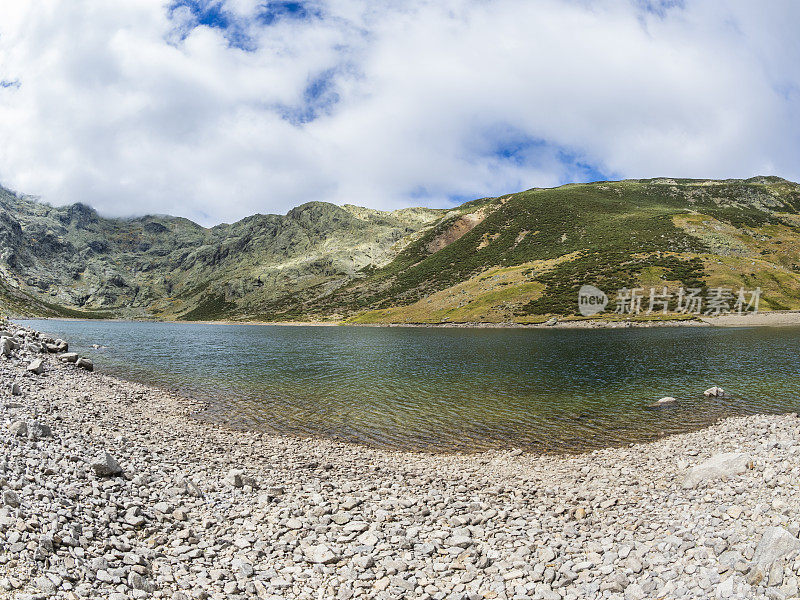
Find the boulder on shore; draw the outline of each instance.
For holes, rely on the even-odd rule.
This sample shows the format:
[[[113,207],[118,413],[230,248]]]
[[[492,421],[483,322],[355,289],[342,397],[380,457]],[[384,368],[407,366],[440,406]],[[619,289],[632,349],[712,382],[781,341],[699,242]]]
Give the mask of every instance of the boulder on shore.
[[[76,366],[84,369],[88,371],[93,371],[93,363],[89,358],[81,357],[75,362]]]
[[[10,425],[9,430],[14,436],[21,437],[26,437],[28,433],[27,423],[21,420],[17,420]]]
[[[38,375],[44,373],[44,366],[42,358],[37,358],[30,363],[27,367],[27,371]]]
[[[700,483],[725,477],[729,477],[743,473],[752,467],[753,462],[751,456],[746,453],[722,453],[714,456],[689,470],[683,482],[683,488],[692,488],[697,487]]]
[[[107,452],[102,452],[89,463],[91,467],[97,476],[103,477],[107,477],[120,474],[124,471],[115,458]]]
[[[79,357],[77,353],[72,353],[68,352],[60,355],[58,358],[62,361],[68,363],[75,363]]]
[[[765,530],[753,556],[748,575],[748,582],[752,585],[757,585],[767,578],[772,579],[771,574],[774,570],[774,566],[778,566],[779,572],[783,571],[782,560],[792,558],[800,553],[800,540],[782,527],[772,526]]]
[[[0,355],[6,356],[6,357],[10,356],[13,348],[11,341],[8,337],[0,337]]]

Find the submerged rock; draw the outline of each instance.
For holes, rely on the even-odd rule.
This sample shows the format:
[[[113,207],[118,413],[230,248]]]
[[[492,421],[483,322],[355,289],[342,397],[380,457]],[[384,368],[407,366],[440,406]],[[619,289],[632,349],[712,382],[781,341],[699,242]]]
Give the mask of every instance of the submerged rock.
[[[656,402],[657,405],[669,404],[677,402],[676,398],[672,397],[663,397]]]

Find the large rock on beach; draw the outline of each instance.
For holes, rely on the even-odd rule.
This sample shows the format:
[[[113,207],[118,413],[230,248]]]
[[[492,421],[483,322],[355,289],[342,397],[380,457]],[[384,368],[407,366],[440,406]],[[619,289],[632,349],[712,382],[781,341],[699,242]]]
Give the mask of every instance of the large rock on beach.
[[[123,470],[115,458],[107,452],[102,452],[90,462],[90,466],[97,476],[106,477],[122,474]]]
[[[69,363],[76,363],[79,357],[78,353],[71,352],[67,352],[62,354],[58,357],[62,362]]]
[[[43,423],[34,420],[28,424],[28,438],[36,440],[36,439],[52,437],[52,433],[50,427]]]
[[[37,358],[32,361],[27,367],[27,371],[38,375],[44,373],[44,364],[42,358]]]
[[[27,423],[22,420],[17,420],[12,423],[9,427],[11,434],[18,437],[26,437],[28,434],[28,430]]]
[[[752,457],[746,453],[722,453],[714,456],[689,470],[684,479],[683,484],[683,488],[693,488],[704,482],[734,476],[743,473],[752,467]]]
[[[12,354],[12,344],[10,338],[3,336],[5,337],[0,337],[0,355],[8,357]]]
[[[784,559],[790,559],[800,554],[800,539],[782,527],[772,526],[765,530],[754,553],[750,566],[748,577],[749,582],[753,585],[757,585],[766,579],[767,585],[775,585],[782,581],[783,565]]]
[[[77,367],[82,368],[88,371],[93,371],[93,362],[89,359],[84,357],[80,357],[75,363]]]

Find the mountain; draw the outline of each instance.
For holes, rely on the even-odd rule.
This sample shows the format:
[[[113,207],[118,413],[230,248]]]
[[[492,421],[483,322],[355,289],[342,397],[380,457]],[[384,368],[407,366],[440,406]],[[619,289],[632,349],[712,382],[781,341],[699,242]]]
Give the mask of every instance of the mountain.
[[[800,185],[775,177],[756,177],[744,180],[653,179],[566,185],[471,201],[452,210],[416,208],[389,212],[312,201],[281,215],[259,215],[207,229],[185,219],[162,216],[107,220],[83,204],[57,208],[0,189],[0,302],[14,314],[202,320],[227,319],[272,320],[345,318],[358,323],[419,322],[539,322],[551,315],[573,315],[577,309],[577,292],[582,284],[592,284],[611,294],[623,287],[762,288],[761,309],[800,309]]]

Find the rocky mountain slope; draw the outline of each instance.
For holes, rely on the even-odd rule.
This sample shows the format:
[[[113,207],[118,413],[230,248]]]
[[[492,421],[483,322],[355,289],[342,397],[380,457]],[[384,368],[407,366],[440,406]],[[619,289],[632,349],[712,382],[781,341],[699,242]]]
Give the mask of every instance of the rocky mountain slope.
[[[349,318],[352,322],[538,322],[552,315],[575,315],[578,287],[591,283],[611,295],[622,286],[761,288],[763,310],[800,308],[800,185],[775,177],[757,177],[745,180],[655,179],[568,185],[473,201],[449,211],[418,208],[389,212],[314,202],[297,207],[285,215],[261,215],[207,229],[182,218],[151,216],[133,219],[106,219],[82,204],[57,209],[0,189],[0,301],[14,314],[198,319],[245,319],[268,320]]]
[[[269,307],[282,305],[289,299],[315,298],[351,279],[364,267],[387,264],[416,232],[440,218],[444,211],[425,209],[408,209],[388,213],[356,207],[313,202],[295,208],[286,215],[255,215],[238,222],[206,229],[186,219],[163,216],[149,216],[132,219],[105,219],[84,204],[56,208],[0,190],[0,291],[12,312],[39,314],[181,318],[218,318],[236,313],[264,318]]]

